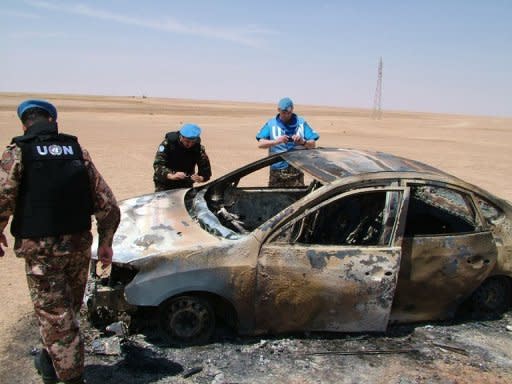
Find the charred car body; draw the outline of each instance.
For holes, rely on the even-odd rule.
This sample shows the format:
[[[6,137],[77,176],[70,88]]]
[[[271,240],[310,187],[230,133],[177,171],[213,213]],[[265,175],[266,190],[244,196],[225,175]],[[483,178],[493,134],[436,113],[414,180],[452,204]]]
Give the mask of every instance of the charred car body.
[[[132,198],[122,202],[122,220],[114,241],[114,260],[110,279],[98,279],[88,304],[92,314],[103,308],[119,313],[133,313],[142,308],[158,308],[160,326],[171,343],[178,344],[204,343],[210,339],[219,316],[230,322],[241,335],[301,331],[329,331],[346,332],[385,331],[389,323],[423,321],[450,318],[464,302],[489,311],[505,311],[510,304],[512,268],[512,205],[479,188],[422,163],[379,152],[335,148],[293,151],[271,156],[243,167],[201,187],[163,192]],[[272,163],[284,160],[305,172],[308,185],[302,188],[268,188],[264,174]]]

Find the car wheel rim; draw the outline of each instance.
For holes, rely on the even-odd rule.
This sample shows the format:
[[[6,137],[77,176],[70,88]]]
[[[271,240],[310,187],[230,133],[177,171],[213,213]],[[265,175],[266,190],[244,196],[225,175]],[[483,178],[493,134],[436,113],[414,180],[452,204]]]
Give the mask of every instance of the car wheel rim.
[[[207,329],[210,320],[208,310],[199,303],[192,300],[179,300],[171,305],[171,313],[169,321],[170,328],[177,337],[187,339],[194,337],[200,334],[203,330]]]

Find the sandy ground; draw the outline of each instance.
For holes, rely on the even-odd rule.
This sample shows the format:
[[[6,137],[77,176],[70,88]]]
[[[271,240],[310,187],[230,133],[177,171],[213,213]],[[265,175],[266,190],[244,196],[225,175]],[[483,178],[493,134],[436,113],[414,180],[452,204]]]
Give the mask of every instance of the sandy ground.
[[[215,178],[250,161],[263,157],[265,152],[256,148],[255,134],[265,121],[276,112],[273,104],[256,104],[128,97],[94,97],[55,95],[35,95],[0,93],[0,143],[7,145],[12,137],[21,134],[21,127],[16,115],[16,106],[27,97],[47,98],[59,107],[59,123],[61,131],[79,136],[80,143],[89,150],[97,167],[103,174],[119,200],[152,191],[152,162],[157,147],[166,132],[177,129],[182,122],[195,122],[203,128],[203,140],[211,161]],[[512,202],[512,179],[509,174],[512,161],[512,118],[482,117],[456,115],[385,111],[381,120],[371,120],[369,110],[296,105],[296,112],[304,117],[321,135],[319,146],[361,148],[385,151],[429,163]],[[15,332],[30,315],[32,310],[24,275],[23,261],[15,257],[9,247],[4,258],[0,259],[1,280],[0,284],[0,365],[6,373],[11,363],[4,350],[14,342]],[[8,237],[9,246],[13,244],[12,238]],[[27,358],[26,368],[32,364]]]

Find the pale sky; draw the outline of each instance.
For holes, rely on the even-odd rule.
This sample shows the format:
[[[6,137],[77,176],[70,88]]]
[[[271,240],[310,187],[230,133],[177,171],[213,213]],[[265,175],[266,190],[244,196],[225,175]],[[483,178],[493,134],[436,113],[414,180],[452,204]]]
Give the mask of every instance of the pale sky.
[[[260,102],[276,102],[283,96],[291,97],[297,106],[304,104],[372,108],[376,89],[379,57],[383,58],[382,110],[396,110],[456,113],[512,117],[512,0],[459,0],[401,1],[397,0],[323,1],[266,1],[189,0],[133,1],[112,0],[80,1],[2,0],[0,12],[0,92],[32,92],[161,97]]]

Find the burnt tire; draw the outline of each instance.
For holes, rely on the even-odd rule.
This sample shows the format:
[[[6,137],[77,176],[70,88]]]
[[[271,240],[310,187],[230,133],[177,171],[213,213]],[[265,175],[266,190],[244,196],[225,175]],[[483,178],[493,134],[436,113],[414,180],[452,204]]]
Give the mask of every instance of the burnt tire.
[[[215,313],[212,306],[205,297],[187,295],[174,298],[166,302],[160,306],[159,311],[160,330],[164,339],[172,346],[180,346],[199,345],[204,344],[211,340],[215,329]]]
[[[482,285],[471,295],[470,302],[473,312],[480,313],[494,313],[501,314],[509,309],[512,299],[512,287],[511,280],[503,276],[493,276],[482,283]]]

